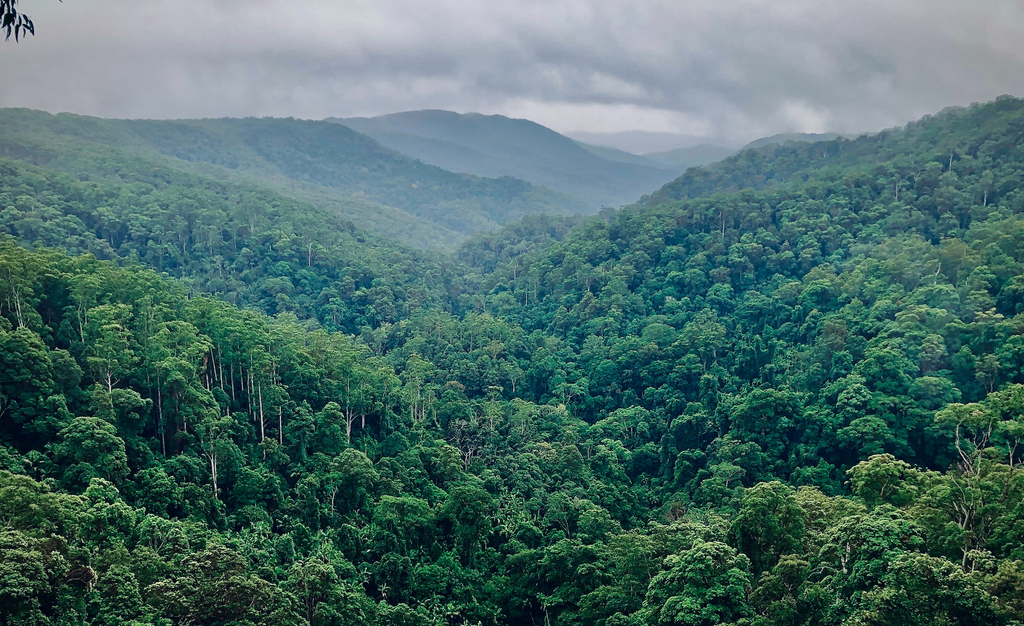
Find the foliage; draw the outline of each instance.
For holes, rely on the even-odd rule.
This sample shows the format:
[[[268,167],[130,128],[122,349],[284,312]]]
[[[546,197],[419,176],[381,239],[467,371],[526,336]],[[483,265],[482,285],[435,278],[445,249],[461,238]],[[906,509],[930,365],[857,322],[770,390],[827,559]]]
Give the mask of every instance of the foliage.
[[[601,149],[583,145],[529,120],[513,119],[500,115],[460,114],[447,111],[426,110],[391,114],[370,118],[328,118],[324,121],[339,123],[370,136],[384,145],[428,163],[455,172],[467,172],[487,177],[513,176],[584,201],[586,207],[616,206],[634,201],[643,193],[671,179],[685,168],[674,164],[667,166],[633,155],[632,163],[621,160],[601,153]]]
[[[4,33],[6,42],[10,37],[13,34],[17,42],[27,34],[35,34],[34,22],[27,16],[17,10],[17,4],[18,0],[0,0],[0,28]]]
[[[371,138],[338,124],[306,120],[263,118],[165,121],[149,120],[106,120],[68,114],[55,115],[24,109],[0,109],[0,156],[10,156],[92,181],[119,180],[152,184],[172,180],[193,189],[231,180],[253,212],[261,202],[255,197],[269,191],[279,204],[282,196],[293,204],[311,204],[328,214],[336,214],[357,226],[427,248],[449,248],[473,233],[492,229],[529,214],[571,215],[588,208],[583,202],[509,176],[490,178],[447,171],[384,147]],[[192,195],[185,203],[207,204],[206,199]],[[134,166],[125,172],[124,161]]]
[[[0,287],[0,624],[536,624],[613,626],[659,624],[1015,624],[1024,619],[1022,417],[1024,413],[1024,196],[1023,105],[1003,99],[843,145],[851,160],[788,184],[620,210],[572,226],[539,217],[467,243],[460,261],[405,250],[352,229],[336,233],[287,199],[240,201],[238,187],[200,177],[143,184],[141,163],[126,162],[117,177],[85,181],[9,160],[0,186]],[[903,170],[879,145],[914,153],[921,170]],[[935,134],[960,142],[954,158],[924,139]],[[168,231],[165,222],[217,208],[201,221]],[[249,229],[246,209],[278,211]],[[195,224],[219,229],[208,240]]]

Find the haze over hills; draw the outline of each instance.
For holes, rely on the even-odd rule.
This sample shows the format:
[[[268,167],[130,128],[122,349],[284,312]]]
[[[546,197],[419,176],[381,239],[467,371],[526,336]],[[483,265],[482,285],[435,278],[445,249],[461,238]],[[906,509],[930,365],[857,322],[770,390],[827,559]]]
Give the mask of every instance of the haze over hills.
[[[700,144],[695,146],[660,152],[649,153],[644,155],[645,158],[666,167],[682,172],[691,167],[706,165],[725,158],[735,153],[736,149],[710,144]]]
[[[838,137],[836,133],[811,134],[807,133],[785,133],[757,139],[739,148],[726,141],[710,141],[705,137],[667,133],[660,133],[644,131],[629,131],[614,133],[603,133],[577,131],[566,134],[578,141],[587,149],[609,160],[617,160],[683,172],[690,168],[711,164],[744,150],[771,144],[782,144],[789,141],[814,142],[830,140]]]
[[[649,167],[660,168],[663,166],[656,161],[645,156],[631,153],[614,148],[594,145],[576,141],[577,145],[597,156],[609,161],[627,163]]]
[[[772,144],[784,144],[791,141],[796,142],[813,143],[823,141],[829,141],[841,136],[839,133],[781,133],[775,135],[764,137],[750,142],[742,147],[741,150],[756,148]]]
[[[289,119],[112,120],[65,114],[54,115],[25,109],[0,109],[0,154],[55,169],[93,176],[97,174],[91,157],[104,150],[116,159],[147,159],[209,177],[268,189],[329,209],[358,226],[424,248],[452,247],[469,234],[490,230],[529,214],[569,215],[594,212],[602,206],[628,204],[671,180],[690,167],[704,165],[728,155],[730,149],[704,145],[642,156],[615,149],[582,144],[532,122],[504,117],[425,110],[346,122],[376,135],[379,140],[343,124]],[[827,135],[788,135],[761,139],[751,145],[806,138],[818,140]]]
[[[835,167],[850,167],[867,163],[876,158],[893,158],[897,155],[909,156],[916,152],[933,151],[950,142],[946,137],[964,132],[957,124],[966,126],[964,119],[973,119],[967,115],[958,116],[962,109],[953,109],[945,115],[922,118],[903,127],[875,133],[863,133],[852,139],[836,134],[782,134],[755,141],[752,145],[722,160],[702,167],[690,169],[652,194],[643,203],[651,205],[720,193],[751,189],[759,190],[817,177]],[[1009,97],[987,104],[985,110],[992,113],[985,121],[1000,119],[996,114],[1004,106],[1019,106],[1020,101]],[[982,127],[977,132],[995,133],[997,129]]]
[[[712,146],[699,146],[645,156],[579,143],[535,123],[500,116],[464,115],[438,111],[411,112],[369,119],[348,119],[347,123],[377,135],[378,140],[343,124],[289,119],[111,120],[66,114],[55,115],[23,109],[0,109],[0,155],[91,178],[98,175],[94,157],[102,153],[114,161],[144,159],[204,176],[267,189],[331,210],[359,227],[425,248],[456,246],[466,235],[488,230],[530,214],[568,215],[593,212],[602,206],[626,204],[673,179],[688,168],[716,160],[732,151]]]
[[[604,206],[617,206],[635,201],[641,195],[676,177],[680,172],[673,168],[623,155],[613,156],[596,152],[557,132],[528,120],[514,119],[499,115],[460,114],[447,111],[428,110],[398,113],[371,118],[327,119],[366,134],[389,147],[431,164],[456,172],[468,172],[483,176],[513,176],[580,199],[594,210]]]
[[[586,202],[511,177],[491,178],[447,171],[386,147],[367,136],[335,123],[289,119],[111,120],[66,114],[55,115],[24,109],[4,109],[0,111],[0,153],[47,167],[96,175],[89,157],[100,148],[124,154],[122,158],[164,159],[164,163],[218,178],[239,179],[336,210],[359,226],[425,247],[452,246],[465,236],[532,214],[570,215],[588,210]]]
[[[721,139],[713,140],[707,137],[666,132],[658,132],[635,130],[629,131],[609,132],[573,131],[564,134],[578,141],[598,146],[618,149],[633,154],[644,155],[693,147],[704,144],[720,145],[724,147],[738,148],[739,146]]]
[[[768,145],[780,145],[791,142],[813,143],[832,140],[840,136],[834,133],[810,134],[806,133],[784,133],[758,139],[751,142],[739,149],[735,149],[711,144],[701,144],[696,146],[663,152],[644,154],[644,158],[657,163],[664,167],[671,167],[683,172],[692,167],[706,166],[723,160],[742,151],[759,148]]]

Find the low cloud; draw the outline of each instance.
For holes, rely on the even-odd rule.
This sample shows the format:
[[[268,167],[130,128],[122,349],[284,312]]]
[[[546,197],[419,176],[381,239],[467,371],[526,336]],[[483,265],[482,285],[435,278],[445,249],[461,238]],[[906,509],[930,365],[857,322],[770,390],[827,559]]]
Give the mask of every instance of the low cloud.
[[[37,36],[0,47],[5,67],[0,104],[115,117],[198,117],[266,115],[312,118],[378,114],[408,109],[439,108],[527,117],[562,131],[656,130],[741,140],[777,132],[860,131],[896,125],[946,106],[990,99],[1003,93],[1024,94],[1024,9],[1019,1],[899,0],[632,0],[507,0],[501,3],[447,0],[308,1],[303,3],[263,0],[77,0],[60,4],[47,0],[22,0],[20,8],[36,20]]]

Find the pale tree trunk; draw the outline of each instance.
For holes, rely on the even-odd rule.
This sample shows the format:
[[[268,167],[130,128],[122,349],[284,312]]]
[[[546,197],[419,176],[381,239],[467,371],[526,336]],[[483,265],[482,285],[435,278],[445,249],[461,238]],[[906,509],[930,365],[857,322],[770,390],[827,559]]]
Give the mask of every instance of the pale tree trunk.
[[[212,447],[206,454],[210,464],[213,497],[219,500],[218,475],[218,457],[215,451]]]
[[[263,403],[261,383],[257,383],[259,416],[258,420],[260,429],[260,441],[262,442],[265,438],[265,417]]]
[[[344,416],[344,420],[346,424],[346,443],[351,446],[351,438],[352,426],[356,418],[350,413],[346,413]]]

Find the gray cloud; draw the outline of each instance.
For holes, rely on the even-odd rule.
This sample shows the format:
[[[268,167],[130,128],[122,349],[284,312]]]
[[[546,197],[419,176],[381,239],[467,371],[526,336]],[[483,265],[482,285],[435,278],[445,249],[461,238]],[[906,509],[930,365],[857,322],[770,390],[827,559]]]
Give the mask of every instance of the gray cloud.
[[[37,36],[0,47],[5,69],[0,104],[119,117],[178,117],[264,115],[307,117],[370,115],[423,107],[525,116],[560,130],[658,130],[742,139],[783,131],[872,130],[901,123],[945,106],[989,99],[1003,93],[1024,94],[1024,5],[1017,0],[535,0],[476,1],[460,0],[353,0],[347,1],[217,0],[21,0],[22,9],[36,20]]]

